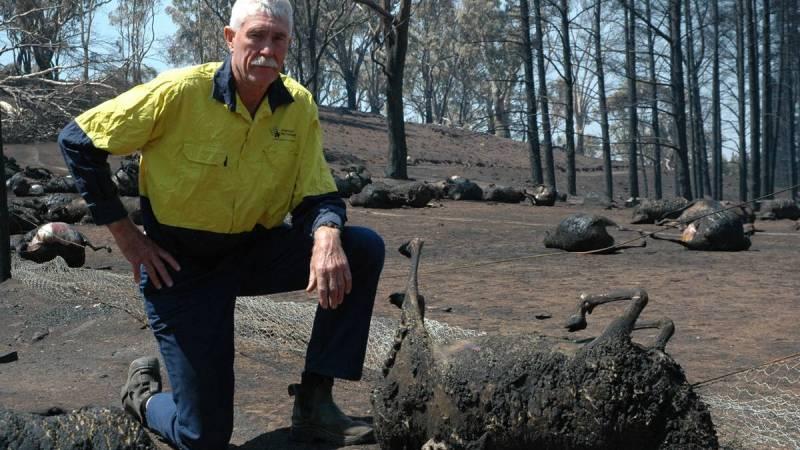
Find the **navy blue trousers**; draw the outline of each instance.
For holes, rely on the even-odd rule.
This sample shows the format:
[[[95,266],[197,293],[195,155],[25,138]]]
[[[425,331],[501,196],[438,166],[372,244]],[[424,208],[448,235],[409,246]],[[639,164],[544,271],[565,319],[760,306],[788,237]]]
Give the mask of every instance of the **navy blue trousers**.
[[[172,390],[152,396],[146,411],[147,426],[180,449],[226,449],[233,429],[234,365],[234,310],[236,297],[260,295],[304,289],[307,284],[313,239],[302,231],[286,228],[267,230],[258,227],[241,245],[223,257],[207,258],[178,258],[182,271],[172,273],[174,286],[156,290],[143,272],[140,286],[145,302],[145,309],[165,363]],[[383,265],[385,248],[382,239],[373,230],[357,227],[344,227],[342,241],[353,277],[352,290],[336,310],[317,308],[305,362],[305,371],[336,378],[356,380],[361,377],[376,289]]]

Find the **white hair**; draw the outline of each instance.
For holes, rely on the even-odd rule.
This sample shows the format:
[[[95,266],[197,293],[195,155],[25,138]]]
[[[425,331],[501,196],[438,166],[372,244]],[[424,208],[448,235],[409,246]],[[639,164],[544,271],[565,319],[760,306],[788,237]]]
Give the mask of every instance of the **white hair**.
[[[291,3],[287,0],[237,0],[232,8],[229,27],[237,32],[247,17],[257,14],[262,13],[277,19],[287,21],[290,34],[293,27],[293,9]]]

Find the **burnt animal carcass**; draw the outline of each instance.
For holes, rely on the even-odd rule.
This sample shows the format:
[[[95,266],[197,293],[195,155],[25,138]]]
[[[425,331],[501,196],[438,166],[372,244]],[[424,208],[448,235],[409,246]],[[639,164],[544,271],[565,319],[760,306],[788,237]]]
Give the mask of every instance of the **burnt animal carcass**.
[[[543,242],[547,248],[556,248],[572,252],[593,251],[603,249],[610,249],[614,246],[614,239],[607,231],[606,227],[613,226],[621,230],[628,231],[604,216],[582,213],[576,213],[563,218],[553,233],[547,231]],[[646,242],[642,240],[642,244],[634,246],[644,246]]]
[[[800,206],[794,201],[790,199],[775,199],[773,200],[768,200],[761,203],[759,210],[758,218],[762,220],[779,220],[783,219],[796,220],[800,219]]]
[[[372,395],[376,435],[382,449],[418,449],[422,448],[467,449],[713,449],[719,447],[709,410],[687,382],[681,367],[663,350],[673,328],[670,321],[636,323],[648,300],[647,294],[639,289],[596,296],[581,296],[578,313],[567,324],[573,330],[586,326],[585,314],[601,303],[622,300],[631,301],[623,315],[612,322],[600,336],[585,345],[567,339],[533,335],[505,336],[485,335],[443,346],[435,345],[426,328],[424,298],[419,294],[417,273],[422,242],[416,239],[406,246],[413,261],[406,293],[393,295],[393,303],[402,305],[402,319],[389,355]],[[662,331],[654,346],[647,347],[631,342],[633,329],[661,327]]]
[[[714,251],[741,251],[749,249],[751,245],[751,240],[745,230],[743,221],[740,215],[730,210],[721,210],[701,217],[689,223],[685,226],[679,239],[651,234],[653,239],[665,240],[678,243],[691,250]]]
[[[631,224],[652,224],[661,219],[669,217],[677,217],[690,202],[682,197],[677,198],[661,199],[656,200],[646,199],[642,200],[639,204],[634,207]]]
[[[488,202],[511,203],[519,203],[525,199],[524,190],[514,187],[491,184],[483,189],[483,200]]]
[[[344,198],[350,197],[351,195],[360,193],[367,185],[372,183],[372,179],[370,174],[366,167],[359,165],[344,168],[342,171],[345,175],[341,176],[334,174],[334,180],[337,186],[337,190],[340,196]]]
[[[454,200],[483,200],[483,191],[481,187],[474,182],[466,178],[459,176],[451,176],[445,180],[443,189],[445,197]]]
[[[11,450],[47,450],[51,449],[68,450],[146,450],[157,448],[139,423],[126,413],[116,408],[85,407],[69,412],[54,408],[43,414],[24,413],[0,409],[0,448]]]
[[[120,167],[112,174],[112,180],[117,187],[119,196],[132,196],[134,197],[139,195],[138,179],[139,175],[139,166],[140,156],[136,154],[124,156],[120,161]]]
[[[431,186],[423,182],[411,182],[392,185],[381,183],[375,183],[367,185],[361,192],[351,195],[349,201],[351,205],[369,208],[379,208],[386,209],[390,208],[411,207],[418,208],[425,207],[434,196],[434,191]]]
[[[530,190],[525,189],[524,194],[534,206],[552,206],[555,204],[557,197],[557,192],[554,186],[540,184],[535,186]]]
[[[106,246],[95,246],[81,233],[63,222],[52,222],[43,225],[27,233],[19,243],[16,249],[17,254],[22,258],[39,263],[47,262],[58,256],[62,257],[69,267],[81,267],[85,262],[85,248],[88,247],[96,251],[104,249],[110,252],[110,248]]]

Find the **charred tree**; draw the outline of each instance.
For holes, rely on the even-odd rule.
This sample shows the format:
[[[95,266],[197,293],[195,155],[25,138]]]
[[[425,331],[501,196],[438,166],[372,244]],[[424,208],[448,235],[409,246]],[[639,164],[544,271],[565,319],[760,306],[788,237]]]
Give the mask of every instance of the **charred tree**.
[[[736,56],[737,78],[738,133],[739,163],[739,200],[743,202],[747,200],[748,194],[747,179],[748,181],[748,162],[746,144],[746,124],[745,119],[746,115],[745,88],[745,41],[744,36],[745,32],[744,27],[744,1],[750,0],[736,0]]]
[[[711,192],[708,170],[708,164],[705,133],[703,125],[703,115],[701,105],[699,81],[699,72],[703,57],[702,53],[696,58],[694,44],[695,40],[694,27],[690,6],[690,0],[686,0],[685,9],[687,32],[687,64],[690,96],[692,144],[695,165],[694,169],[696,176],[695,192],[697,197],[702,197]],[[703,35],[698,40],[703,44]],[[697,28],[702,31],[702,26]]]
[[[2,129],[2,113],[0,110],[0,283],[11,278],[10,243],[9,225],[10,221],[7,200],[5,173],[5,158],[3,150]]]
[[[532,179],[535,184],[542,184],[544,180],[543,178],[539,137],[537,119],[536,95],[533,74],[533,67],[532,46],[530,34],[530,10],[528,0],[520,0],[521,21],[522,35],[523,40],[522,47],[523,60],[525,76],[527,129],[526,130],[528,139],[529,155]]]
[[[545,160],[545,175],[546,183],[551,186],[556,187],[555,168],[552,145],[552,131],[549,113],[548,92],[546,81],[545,60],[543,50],[543,22],[541,10],[541,0],[534,0],[534,19],[536,23],[536,39],[535,44],[537,56],[537,63],[540,105],[540,110],[542,119],[542,131],[543,135],[542,144]]]
[[[379,6],[371,0],[353,0],[368,7],[380,15],[382,23],[385,60],[383,71],[387,79],[386,88],[386,107],[389,143],[388,156],[388,163],[384,173],[388,178],[399,179],[407,179],[407,148],[404,117],[403,86],[404,71],[408,42],[408,34],[412,0],[401,0],[397,16],[392,13],[392,0],[384,0],[384,7]]]
[[[574,128],[574,86],[570,38],[569,19],[568,14],[569,12],[567,0],[561,0],[560,8],[561,22],[561,33],[563,61],[563,75],[566,89],[565,96],[565,137],[567,164],[567,177],[568,193],[571,195],[577,195],[576,180],[575,151]]]
[[[637,140],[638,142],[638,127],[636,75],[635,15],[634,12],[634,0],[626,0],[625,7],[625,35],[626,57],[626,72],[628,91],[628,141],[629,190],[631,198],[639,198],[638,168],[637,165],[638,156]]]
[[[613,181],[611,159],[610,138],[608,116],[608,109],[605,88],[605,80],[601,42],[600,24],[601,20],[601,8],[602,2],[598,1],[595,5],[594,28],[595,59],[597,76],[601,131],[602,135],[602,147],[604,174],[606,193],[608,199],[613,199]]]
[[[651,121],[653,148],[654,194],[656,199],[661,199],[663,195],[662,189],[661,144],[661,131],[659,122],[658,99],[658,83],[656,75],[655,58],[655,37],[652,29],[648,25],[647,29],[648,51],[648,60],[650,80],[651,99]],[[647,23],[651,23],[652,19],[651,0],[645,1],[645,12]]]
[[[751,175],[750,193],[753,199],[761,197],[761,181],[760,118],[758,69],[757,41],[754,7],[755,0],[744,0],[746,5],[745,12],[745,19],[747,24],[748,72],[749,95],[750,101],[750,135]]]
[[[712,8],[713,31],[712,46],[712,118],[712,149],[713,171],[712,196],[717,200],[721,200],[723,195],[722,146],[721,127],[720,84],[719,63],[720,65],[719,50],[719,40],[720,36],[719,29],[719,0],[712,0],[711,4]]]
[[[678,147],[674,150],[679,160],[679,165],[676,169],[679,189],[679,195],[689,200],[693,199],[689,174],[688,148],[686,132],[686,107],[684,94],[683,67],[683,58],[681,44],[681,0],[669,0],[670,37],[670,72],[671,80],[670,84],[672,97],[672,112],[674,117],[675,131],[677,135]]]
[[[761,192],[769,198],[774,198],[771,194],[773,190],[772,181],[773,176],[774,142],[772,134],[772,123],[775,116],[772,103],[771,48],[771,15],[770,0],[763,0],[762,15],[762,54],[763,62],[761,66],[762,72],[762,85],[761,132],[763,147],[762,155],[763,155],[761,179]]]

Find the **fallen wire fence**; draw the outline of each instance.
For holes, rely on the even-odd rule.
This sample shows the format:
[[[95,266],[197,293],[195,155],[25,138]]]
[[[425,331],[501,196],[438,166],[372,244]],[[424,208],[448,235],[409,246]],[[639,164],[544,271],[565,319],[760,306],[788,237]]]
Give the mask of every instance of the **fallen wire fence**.
[[[695,389],[710,408],[723,447],[730,449],[800,449],[800,354],[749,369],[736,371],[728,375],[696,384]],[[81,303],[100,303],[126,312],[145,326],[146,320],[138,290],[131,276],[99,270],[69,268],[60,257],[43,265],[23,260],[15,256],[12,260],[12,276],[33,290],[48,297]],[[237,338],[249,341],[270,350],[284,350],[303,355],[310,335],[316,307],[314,302],[277,302],[265,297],[242,297],[237,300],[235,321]],[[379,370],[392,344],[399,322],[396,318],[374,317],[370,330],[365,365],[368,369]],[[435,342],[442,344],[483,334],[478,331],[465,329],[426,319],[426,325]]]

